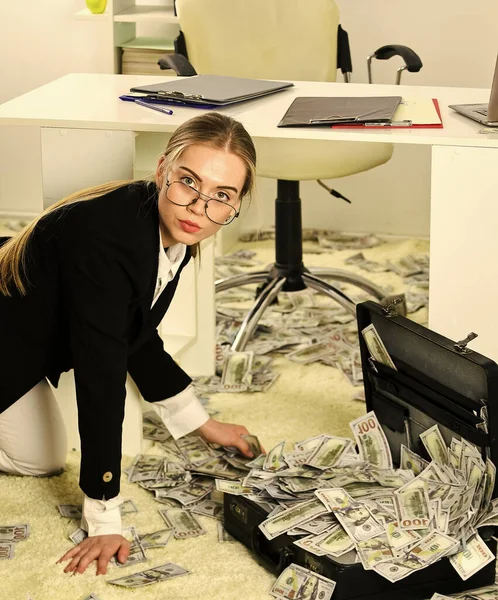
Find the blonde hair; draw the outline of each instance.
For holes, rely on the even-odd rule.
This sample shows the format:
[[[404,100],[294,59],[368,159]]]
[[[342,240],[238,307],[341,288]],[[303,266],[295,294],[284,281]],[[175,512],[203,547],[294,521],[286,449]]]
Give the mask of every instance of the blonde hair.
[[[176,162],[187,148],[193,145],[202,144],[237,155],[244,163],[246,170],[246,178],[240,195],[241,199],[253,192],[256,172],[256,154],[253,142],[242,124],[228,116],[213,112],[204,114],[191,119],[178,127],[170,139],[164,152],[163,168],[167,170]],[[20,232],[0,247],[0,293],[10,298],[15,289],[22,296],[27,295],[27,247],[30,239],[39,222],[47,215],[65,206],[97,198],[139,180],[127,180],[112,182],[91,187],[71,194],[46,209]],[[191,246],[191,254],[195,257],[198,252],[198,244]]]

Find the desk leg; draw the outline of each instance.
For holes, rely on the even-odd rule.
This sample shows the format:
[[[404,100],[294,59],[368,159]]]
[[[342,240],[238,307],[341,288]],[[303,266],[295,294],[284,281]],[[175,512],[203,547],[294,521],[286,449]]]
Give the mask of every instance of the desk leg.
[[[215,319],[214,263],[215,251],[215,244],[213,239],[208,239],[202,245],[200,262],[196,260],[196,277],[193,291],[195,296],[195,309],[196,333],[194,343],[179,355],[179,363],[190,376],[205,375],[213,375],[215,371],[215,346],[216,342],[215,333],[216,324]]]
[[[498,362],[498,322],[495,317],[498,295],[497,259],[498,255],[498,170],[497,166],[498,149],[473,147],[450,147],[434,146],[432,152],[432,167],[429,324],[430,328],[456,341],[464,339],[471,330],[480,336],[468,346]]]

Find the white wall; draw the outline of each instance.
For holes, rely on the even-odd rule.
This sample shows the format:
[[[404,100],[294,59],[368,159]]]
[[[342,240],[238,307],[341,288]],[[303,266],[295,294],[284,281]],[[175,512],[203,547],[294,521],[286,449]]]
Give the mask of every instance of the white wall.
[[[489,87],[497,51],[498,7],[496,0],[481,0],[472,4],[458,0],[419,0],[415,3],[396,0],[338,0],[343,27],[349,32],[353,55],[353,82],[367,81],[365,57],[378,47],[388,43],[401,43],[413,47],[421,56],[425,68],[418,74],[404,74],[403,82],[418,85]],[[2,23],[0,75],[0,103],[70,72],[105,72],[107,65],[102,59],[108,52],[109,37],[104,22],[77,21],[74,12],[84,6],[83,0],[25,0],[17,3],[2,1],[0,5],[0,19]],[[314,181],[302,185],[303,224],[310,227],[327,226],[350,231],[373,231],[415,235],[429,235],[429,189],[430,157],[427,149],[403,146],[396,149],[394,157],[388,164],[373,171],[335,182],[336,188],[354,201],[352,206],[330,197]],[[0,135],[0,209],[27,211],[41,201],[34,198],[30,186],[41,173],[32,167],[39,162],[39,134],[26,129],[1,127]],[[273,219],[274,182],[261,180],[259,199],[261,219],[253,209],[246,217],[242,228],[269,224]],[[399,61],[395,58],[386,62],[373,64],[376,83],[392,83]],[[69,171],[59,167],[61,189],[70,189],[75,184]],[[25,169],[14,168],[19,154],[26,156]],[[92,169],[90,159],[86,169]]]

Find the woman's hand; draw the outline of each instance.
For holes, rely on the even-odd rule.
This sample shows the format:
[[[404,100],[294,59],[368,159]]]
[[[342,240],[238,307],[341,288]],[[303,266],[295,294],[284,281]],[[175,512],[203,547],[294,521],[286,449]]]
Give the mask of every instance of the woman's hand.
[[[107,571],[107,566],[111,557],[117,553],[117,560],[121,563],[125,563],[128,558],[130,550],[130,543],[123,536],[115,534],[109,535],[101,535],[87,538],[74,548],[70,550],[56,562],[59,563],[72,558],[71,562],[65,567],[64,572],[83,573],[92,561],[97,560],[97,575],[101,574],[105,575]]]
[[[252,458],[253,454],[250,449],[249,444],[240,436],[249,434],[248,430],[243,426],[234,424],[220,422],[210,418],[206,423],[197,429],[197,432],[205,441],[217,444],[221,446],[236,447],[246,456]]]

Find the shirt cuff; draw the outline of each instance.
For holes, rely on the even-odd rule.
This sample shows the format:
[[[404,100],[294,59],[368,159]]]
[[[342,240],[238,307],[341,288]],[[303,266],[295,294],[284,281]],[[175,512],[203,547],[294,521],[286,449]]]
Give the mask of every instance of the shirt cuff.
[[[85,495],[84,497],[82,511],[81,528],[87,532],[89,536],[118,534],[122,534],[120,505],[124,499],[119,495],[107,501],[89,498]]]
[[[153,403],[157,408],[159,415],[170,432],[174,439],[178,439],[203,425],[210,417],[195,394],[193,386],[189,385],[186,389],[170,398]]]

